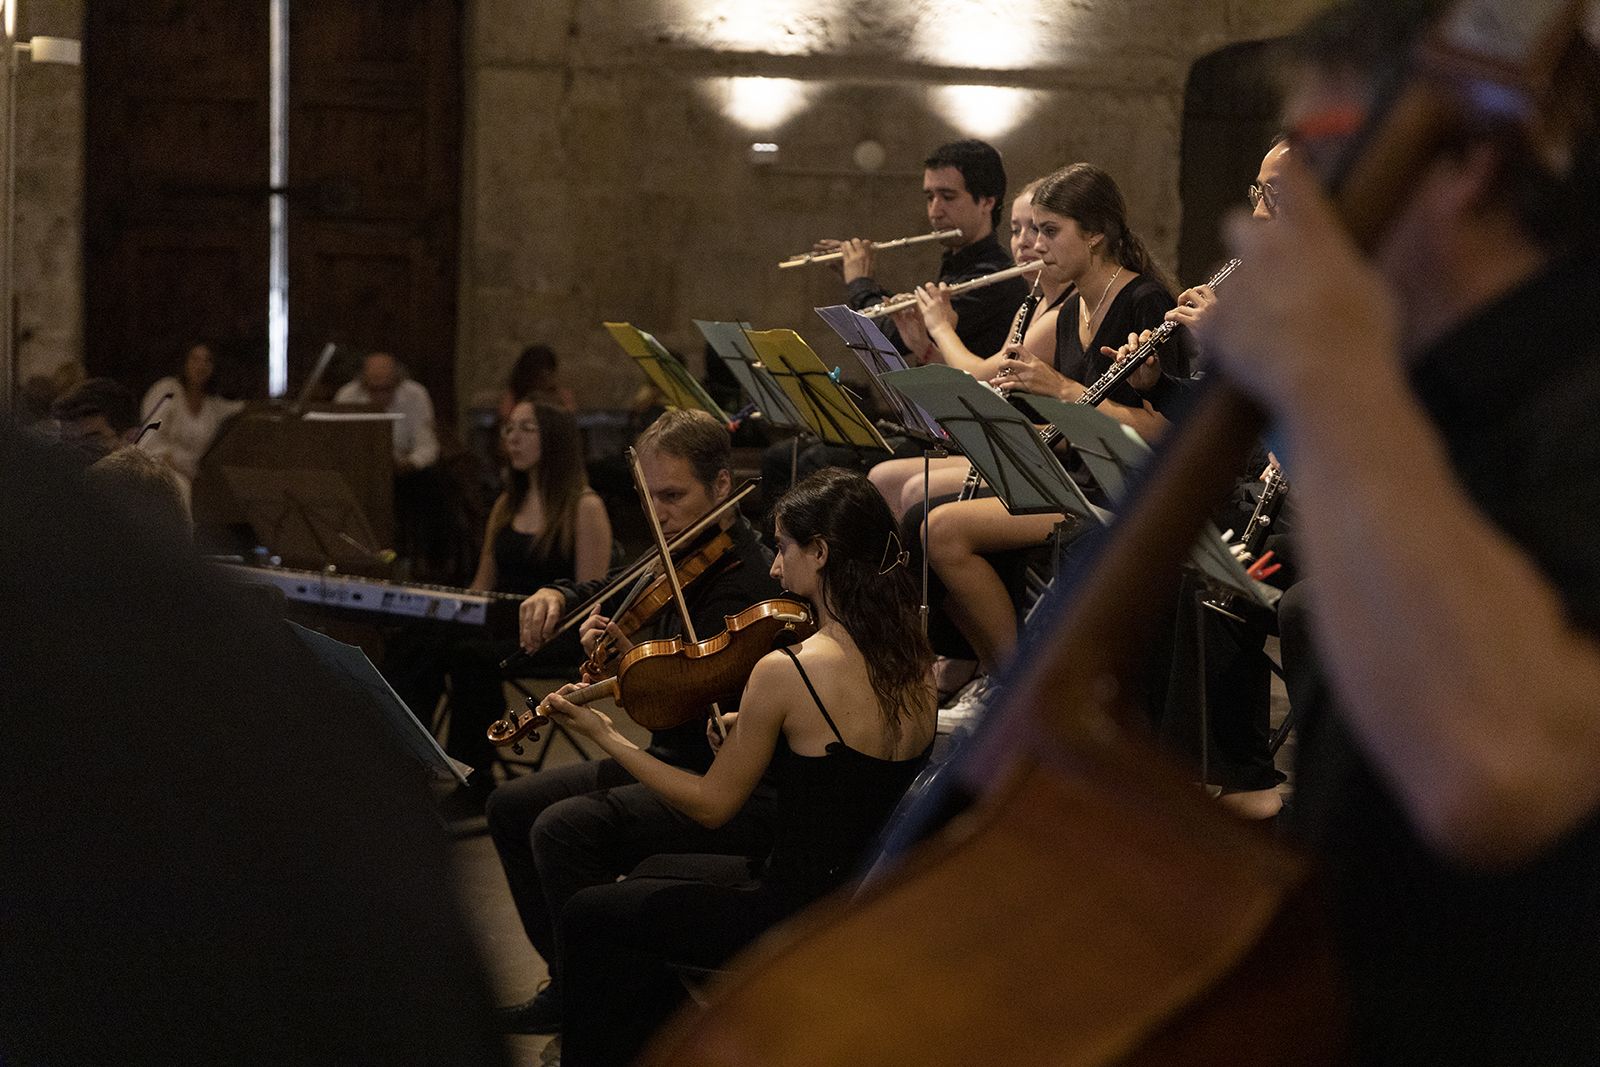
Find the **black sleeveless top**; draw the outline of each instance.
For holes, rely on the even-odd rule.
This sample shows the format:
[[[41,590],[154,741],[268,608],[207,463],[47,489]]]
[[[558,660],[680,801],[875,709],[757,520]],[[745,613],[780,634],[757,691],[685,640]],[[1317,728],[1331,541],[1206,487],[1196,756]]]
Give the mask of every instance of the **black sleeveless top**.
[[[529,594],[558,580],[572,580],[575,572],[575,560],[572,554],[553,553],[548,556],[542,556],[532,549],[539,536],[517,532],[508,521],[495,535],[493,549],[496,571],[496,592]]]
[[[861,867],[889,815],[928,760],[932,744],[917,756],[903,760],[885,760],[867,755],[847,746],[794,652],[785,648],[835,737],[822,757],[796,755],[780,733],[770,770],[777,797],[776,841],[761,881],[797,906],[815,899],[842,885]]]

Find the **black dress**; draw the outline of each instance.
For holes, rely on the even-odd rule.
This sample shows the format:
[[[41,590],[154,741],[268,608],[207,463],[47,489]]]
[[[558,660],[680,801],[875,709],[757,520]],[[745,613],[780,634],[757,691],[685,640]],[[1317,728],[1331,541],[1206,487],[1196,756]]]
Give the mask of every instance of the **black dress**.
[[[565,976],[563,1062],[576,1067],[630,1063],[684,997],[676,966],[716,967],[789,915],[846,883],[859,870],[893,808],[925,764],[932,747],[911,759],[883,761],[846,745],[794,653],[786,649],[835,737],[822,756],[798,756],[780,735],[768,772],[777,792],[777,833],[771,856],[752,873],[748,861],[732,856],[660,856],[647,861],[621,882],[587,889],[574,896],[563,912],[559,939]]]

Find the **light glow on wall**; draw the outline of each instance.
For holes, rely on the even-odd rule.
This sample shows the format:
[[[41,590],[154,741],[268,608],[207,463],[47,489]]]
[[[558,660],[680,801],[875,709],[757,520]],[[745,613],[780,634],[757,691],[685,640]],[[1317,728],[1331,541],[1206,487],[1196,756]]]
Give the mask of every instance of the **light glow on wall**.
[[[843,13],[848,0],[661,0],[658,6],[664,26],[684,43],[719,51],[749,52],[770,55],[804,55],[828,50],[827,26]]]
[[[983,70],[1024,70],[1039,64],[1047,37],[1040,0],[941,0],[921,13],[912,32],[911,52],[916,59],[935,65]]]
[[[933,104],[946,120],[962,133],[984,139],[996,139],[1014,130],[1029,118],[1038,106],[1039,94],[1032,90],[990,85],[946,85],[932,89]]]
[[[713,78],[709,84],[714,98],[726,117],[750,132],[759,134],[772,133],[803,109],[810,100],[812,89],[807,83],[793,79],[758,77]]]

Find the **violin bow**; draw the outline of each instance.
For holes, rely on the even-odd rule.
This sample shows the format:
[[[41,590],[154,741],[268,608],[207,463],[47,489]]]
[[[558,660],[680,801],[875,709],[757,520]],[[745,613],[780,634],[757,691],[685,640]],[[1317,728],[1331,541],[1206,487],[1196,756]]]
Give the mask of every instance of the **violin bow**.
[[[679,613],[686,635],[691,643],[698,644],[699,640],[687,607],[682,588],[670,550],[653,503],[649,488],[635,449],[629,447],[625,452],[642,506],[649,520],[650,527],[663,570],[672,588],[673,601]],[[725,738],[720,709],[714,702],[712,720],[720,737]]]

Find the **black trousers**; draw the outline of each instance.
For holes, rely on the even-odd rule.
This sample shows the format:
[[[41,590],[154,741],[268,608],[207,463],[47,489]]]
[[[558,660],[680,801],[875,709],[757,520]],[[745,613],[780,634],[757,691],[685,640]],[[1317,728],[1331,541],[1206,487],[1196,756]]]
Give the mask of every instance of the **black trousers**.
[[[575,895],[562,913],[560,929],[566,987],[562,1044],[563,1063],[571,1067],[619,1067],[634,1061],[652,1035],[687,998],[675,965],[715,968],[789,914],[795,906],[751,878],[746,862],[731,856],[657,856],[645,862],[624,880],[583,890]]]
[[[492,784],[490,773],[495,750],[485,734],[488,726],[507,711],[499,662],[519,648],[515,639],[490,637],[466,633],[463,627],[425,621],[405,625],[387,637],[383,673],[420,721],[427,723],[448,681],[451,692],[449,730],[444,748],[449,755],[477,769],[484,789]],[[575,629],[549,644],[524,663],[519,677],[572,676],[584,659]]]
[[[1270,749],[1270,665],[1263,651],[1269,617],[1244,607],[1243,623],[1195,603],[1201,585],[1191,576],[1184,577],[1173,608],[1172,625],[1152,647],[1148,679],[1154,730],[1163,742],[1200,774],[1204,747],[1205,781],[1225,789],[1247,791],[1273,788],[1285,778],[1276,768]],[[1204,646],[1204,686],[1202,690],[1197,652]],[[1204,723],[1200,715],[1202,692],[1205,705]]]
[[[615,761],[608,759],[553,768],[506,783],[491,793],[487,806],[488,825],[526,934],[549,966],[552,989],[562,989],[562,961],[556,929],[564,907],[583,889],[611,884],[649,857],[662,853],[700,853],[763,858],[772,846],[772,798],[759,790],[733,819],[716,830],[707,829],[677,811],[636,780]]]

